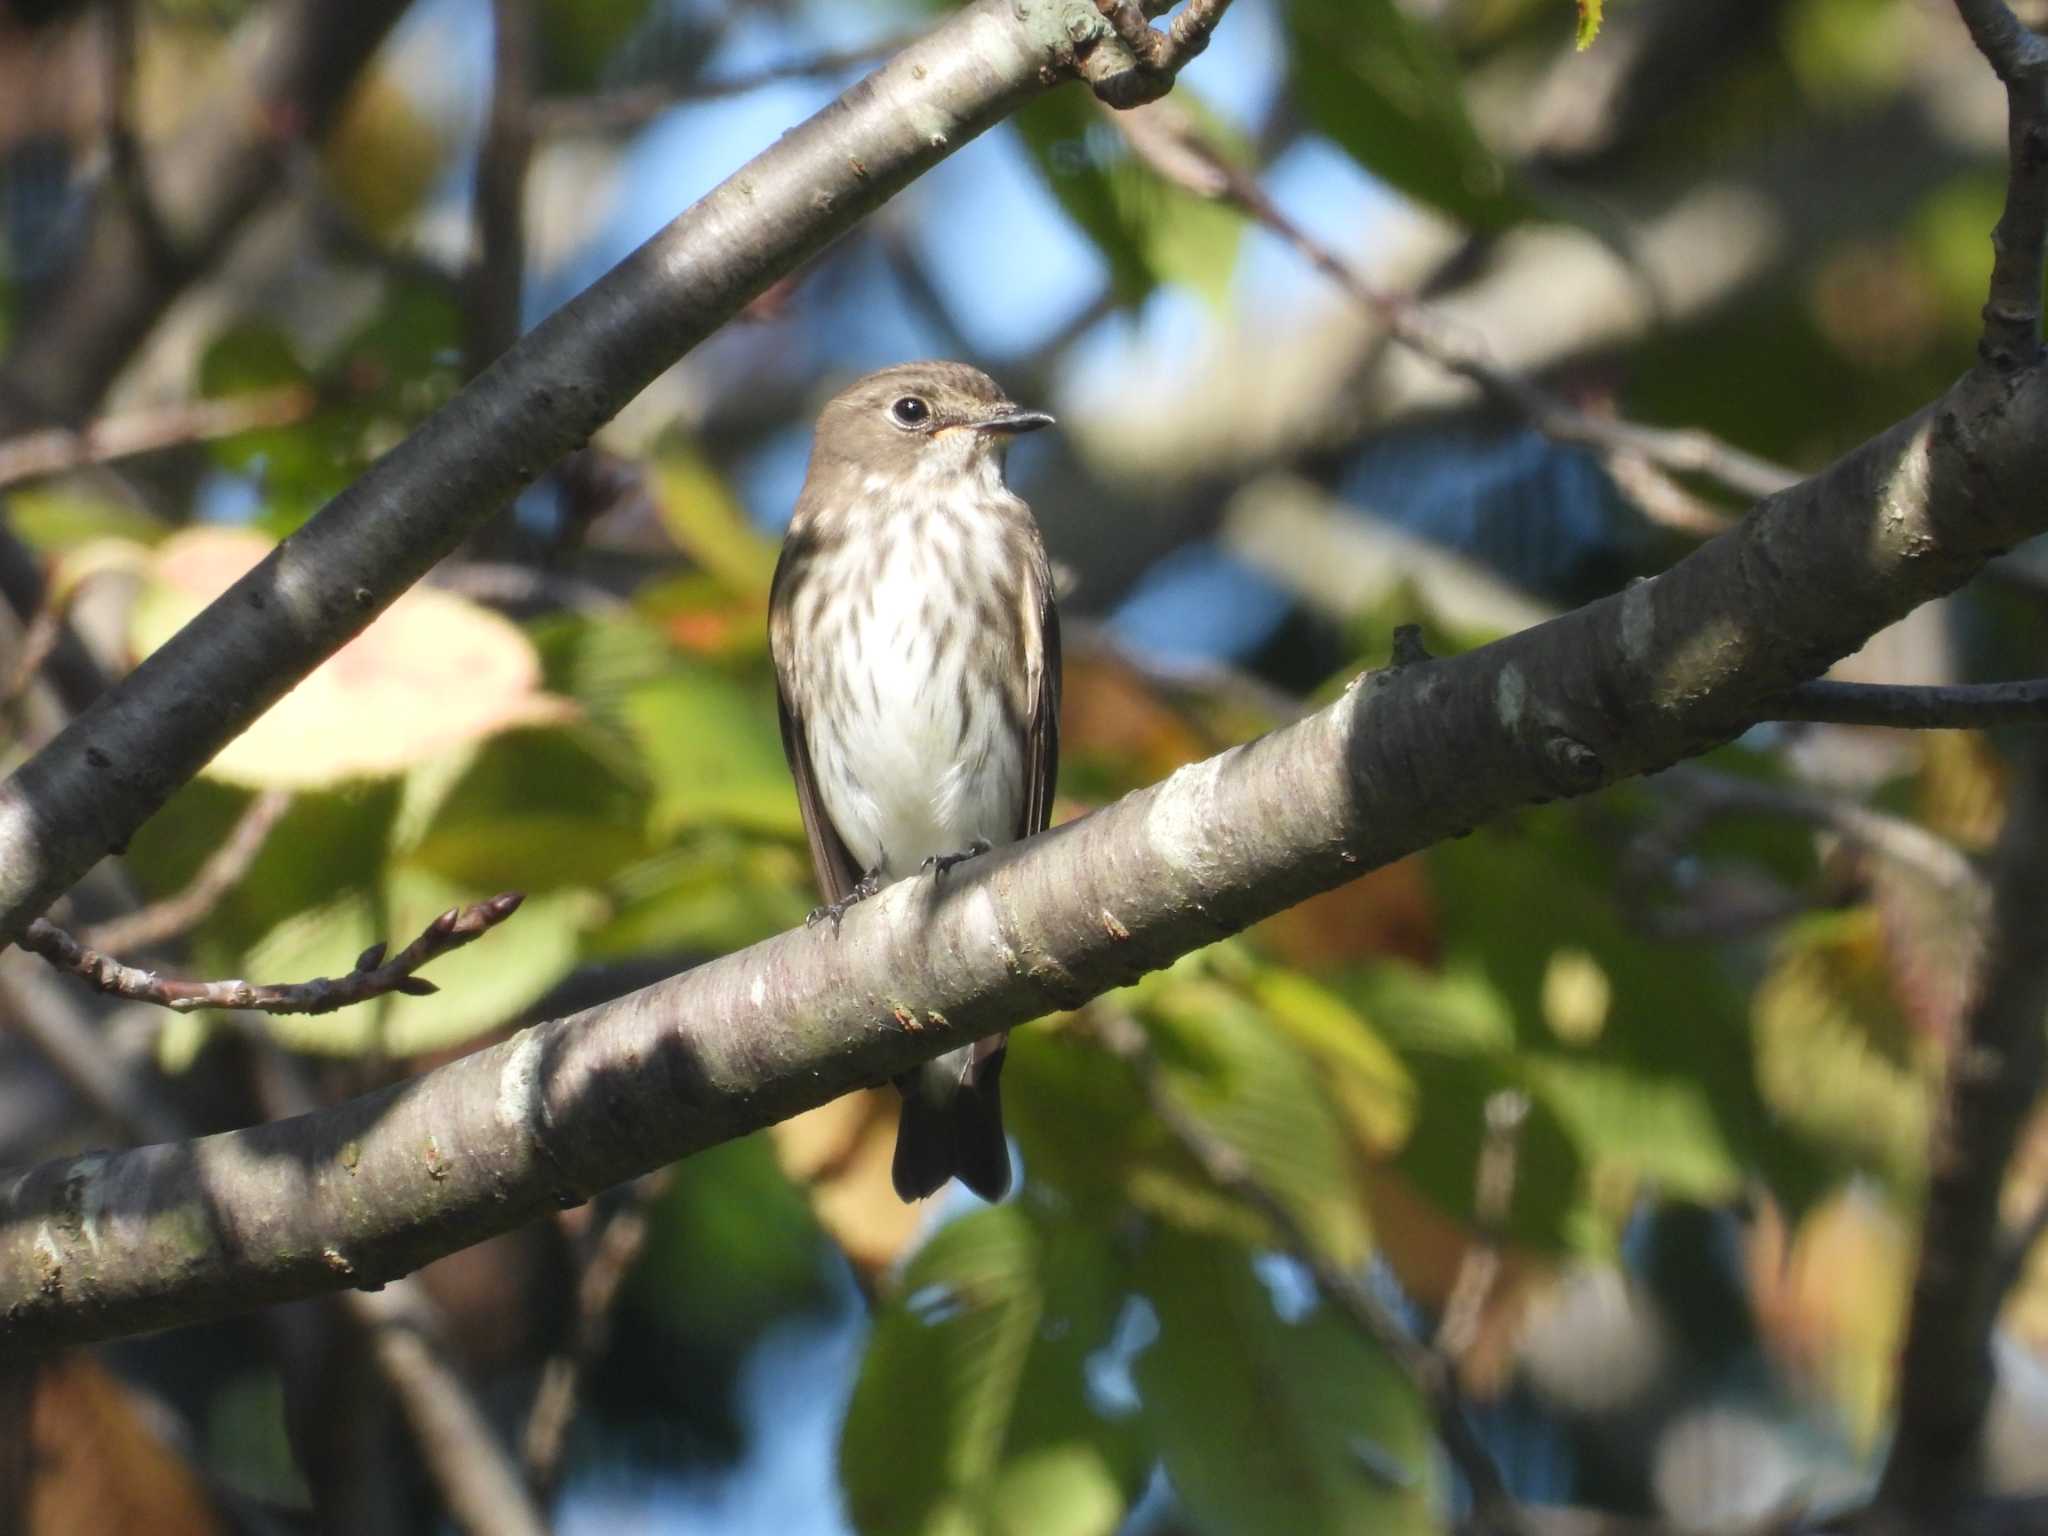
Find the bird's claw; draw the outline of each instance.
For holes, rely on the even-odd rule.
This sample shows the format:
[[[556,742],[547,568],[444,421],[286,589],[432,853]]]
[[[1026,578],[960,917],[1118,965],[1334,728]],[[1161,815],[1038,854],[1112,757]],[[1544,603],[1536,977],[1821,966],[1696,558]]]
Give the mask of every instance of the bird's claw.
[[[836,901],[815,908],[807,915],[806,928],[814,927],[822,921],[829,919],[832,925],[834,937],[838,936],[845,913],[853,906],[877,893],[882,888],[881,872],[878,868],[867,871],[845,896]]]
[[[991,851],[992,845],[987,839],[977,838],[964,850],[956,853],[929,856],[922,861],[921,869],[933,872],[935,879],[942,877],[953,867]]]

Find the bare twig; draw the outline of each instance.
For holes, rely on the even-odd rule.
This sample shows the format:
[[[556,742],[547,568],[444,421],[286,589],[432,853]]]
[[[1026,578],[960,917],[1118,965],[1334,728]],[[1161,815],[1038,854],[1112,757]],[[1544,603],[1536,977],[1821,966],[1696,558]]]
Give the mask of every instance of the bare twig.
[[[2035,753],[2016,792],[1999,852],[1990,937],[1978,993],[1954,1052],[1930,1150],[1930,1182],[1911,1311],[1900,1369],[1897,1430],[1880,1488],[1880,1502],[1911,1518],[1937,1515],[1976,1485],[1980,1435],[1994,1385],[1990,1335],[2002,1294],[1999,1206],[2004,1179],[2023,1124],[2039,1098],[2048,1061],[2048,953],[2040,942],[2040,914],[2048,908],[2048,754]]]
[[[1984,361],[2005,374],[2037,363],[2040,350],[2044,256],[2048,256],[2048,177],[2041,174],[2048,161],[2048,44],[2019,21],[2004,0],[1957,0],[1957,9],[2007,91],[2010,147],[2007,192],[2003,213],[1993,233],[1994,261],[1979,351]]]
[[[1484,1107],[1484,1134],[1475,1179],[1476,1236],[1462,1255],[1434,1342],[1438,1352],[1451,1361],[1459,1360],[1471,1347],[1499,1276],[1501,1243],[1512,1204],[1522,1131],[1531,1107],[1526,1093],[1505,1088],[1489,1096]]]
[[[1797,686],[1766,705],[1762,719],[1919,729],[1974,729],[2013,724],[2048,724],[2048,678],[1996,683],[1916,686],[1819,680]]]
[[[0,694],[0,704],[11,708],[20,702],[63,638],[70,609],[86,578],[58,590],[46,590],[45,600],[24,628],[14,668]]]
[[[1447,1357],[1414,1338],[1378,1296],[1328,1259],[1288,1206],[1255,1176],[1242,1156],[1177,1101],[1164,1081],[1142,1025],[1115,1007],[1097,1006],[1090,1015],[1106,1048],[1135,1068],[1151,1109],[1212,1181],[1258,1211],[1273,1228],[1283,1248],[1308,1270],[1329,1302],[1388,1356],[1407,1378],[1434,1418],[1439,1440],[1470,1488],[1474,1513],[1472,1529],[1493,1536],[1531,1536],[1531,1527],[1520,1505],[1507,1488],[1498,1466],[1472,1427]]]
[[[1961,848],[1914,822],[1840,797],[1796,786],[1767,782],[1688,765],[1667,770],[1652,782],[1681,790],[1697,810],[1710,814],[1755,813],[1804,821],[1841,837],[1868,852],[1911,869],[1937,887],[1979,908],[1987,897],[1986,882],[1977,865]]]
[[[559,1479],[569,1429],[577,1409],[583,1375],[605,1346],[615,1303],[626,1278],[645,1245],[653,1208],[670,1183],[671,1173],[663,1169],[634,1182],[622,1203],[616,1206],[589,1241],[586,1258],[577,1284],[575,1321],[567,1346],[546,1362],[522,1437],[522,1452],[528,1486],[545,1498]]]
[[[1198,196],[1231,204],[1289,244],[1318,271],[1378,318],[1392,338],[1447,371],[1471,381],[1490,399],[1517,414],[1554,441],[1585,446],[1608,456],[1620,455],[1667,472],[1700,476],[1747,500],[1765,497],[1787,488],[1800,478],[1793,471],[1733,447],[1703,430],[1650,427],[1578,408],[1495,361],[1482,338],[1466,333],[1409,296],[1380,289],[1283,211],[1252,176],[1218,151],[1190,114],[1165,106],[1116,118],[1134,152],[1162,176]]]
[[[902,49],[915,34],[894,34],[868,44],[811,55],[754,71],[686,82],[681,86],[655,85],[626,88],[594,95],[542,101],[533,108],[533,125],[538,134],[615,133],[639,127],[666,110],[685,103],[740,95],[782,81],[839,75]]]
[[[207,1009],[244,1009],[276,1014],[323,1014],[393,992],[418,996],[431,995],[438,987],[413,973],[422,965],[477,938],[516,911],[524,894],[511,891],[464,908],[451,908],[432,921],[418,938],[397,955],[386,960],[384,943],[373,945],[360,956],[355,970],[343,976],[295,983],[253,984],[243,980],[196,981],[173,978],[126,965],[82,945],[78,940],[45,919],[35,919],[22,939],[22,946],[105,992],[186,1012]]]
[[[0,1006],[8,1028],[32,1045],[81,1101],[141,1144],[174,1142],[189,1133],[181,1116],[162,1100],[154,1086],[124,1053],[110,1047],[109,1039],[83,1009],[83,995],[28,957],[0,956]]]
[[[438,1311],[414,1278],[404,1278],[375,1291],[351,1290],[342,1293],[344,1307],[365,1328],[381,1375],[391,1387],[455,1526],[467,1536],[546,1536],[549,1525],[521,1481],[511,1457],[500,1444],[475,1397],[444,1353],[436,1320]]]
[[[477,164],[474,198],[475,245],[463,288],[468,310],[467,371],[473,375],[509,346],[519,335],[525,266],[525,189],[533,141],[530,110],[536,32],[534,0],[493,0],[491,8],[494,34],[492,96]]]
[[[1096,8],[1129,51],[1136,70],[1119,78],[1115,89],[1104,89],[1103,81],[1096,81],[1098,96],[1113,107],[1126,108],[1154,100],[1168,90],[1177,72],[1206,48],[1210,36],[1231,0],[1190,0],[1162,32],[1147,23],[1147,9],[1164,10],[1167,5],[1144,6],[1136,0],[1095,0]]]
[[[1209,36],[1230,6],[1230,0],[1191,0],[1161,33],[1147,24],[1146,16],[1174,8],[1171,0],[1097,0],[1095,5],[1120,47],[1088,46],[1080,57],[1081,74],[1103,105],[1122,111],[1156,101],[1170,90],[1182,67],[1209,45]]]
[[[52,428],[30,431],[0,443],[0,487],[76,469],[265,428],[290,425],[305,419],[317,405],[313,390],[295,385],[222,398],[185,402],[107,417],[78,429]]]
[[[204,920],[245,875],[294,800],[288,791],[272,789],[254,796],[221,844],[182,890],[144,907],[85,929],[77,937],[82,948],[104,953],[145,948],[182,935]]]

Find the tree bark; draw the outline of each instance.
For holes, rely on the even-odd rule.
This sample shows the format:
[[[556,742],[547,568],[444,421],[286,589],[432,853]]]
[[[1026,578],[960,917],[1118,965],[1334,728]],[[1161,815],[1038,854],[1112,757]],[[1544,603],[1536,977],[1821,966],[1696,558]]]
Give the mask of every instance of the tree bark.
[[[850,912],[843,928],[794,931],[331,1110],[221,1136],[45,1163],[0,1192],[0,1354],[166,1326],[389,1277],[691,1152],[764,1126],[983,1035],[1080,1002],[1317,892],[1523,804],[1587,792],[1700,751],[1740,730],[1781,693],[2047,521],[2048,435],[2037,430],[2048,396],[2039,368],[2004,375],[1982,367],[1936,404],[1757,509],[1742,525],[1651,580],[1472,653],[1370,673],[1333,705],[1281,731],[1188,768],[1093,815],[931,879],[903,882]]]

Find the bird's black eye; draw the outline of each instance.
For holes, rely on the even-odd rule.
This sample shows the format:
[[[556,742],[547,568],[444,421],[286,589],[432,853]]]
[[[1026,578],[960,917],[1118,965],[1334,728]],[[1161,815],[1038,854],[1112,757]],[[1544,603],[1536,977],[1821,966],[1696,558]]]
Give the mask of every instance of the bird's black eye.
[[[895,400],[890,411],[898,423],[907,426],[917,426],[927,421],[932,413],[925,399],[915,396],[906,396]]]

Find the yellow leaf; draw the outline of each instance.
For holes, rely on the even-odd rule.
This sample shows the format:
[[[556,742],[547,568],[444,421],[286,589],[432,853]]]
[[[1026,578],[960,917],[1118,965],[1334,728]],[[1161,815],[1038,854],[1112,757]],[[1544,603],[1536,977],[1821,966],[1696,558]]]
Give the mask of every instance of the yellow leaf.
[[[312,789],[353,779],[397,774],[441,753],[516,726],[561,722],[576,714],[572,702],[540,692],[541,666],[530,640],[511,622],[452,594],[414,588],[219,753],[205,771],[211,776],[248,787]],[[131,619],[131,639],[140,654],[155,649],[268,553],[267,540],[246,531],[204,528],[182,531],[156,550],[147,584]]]

